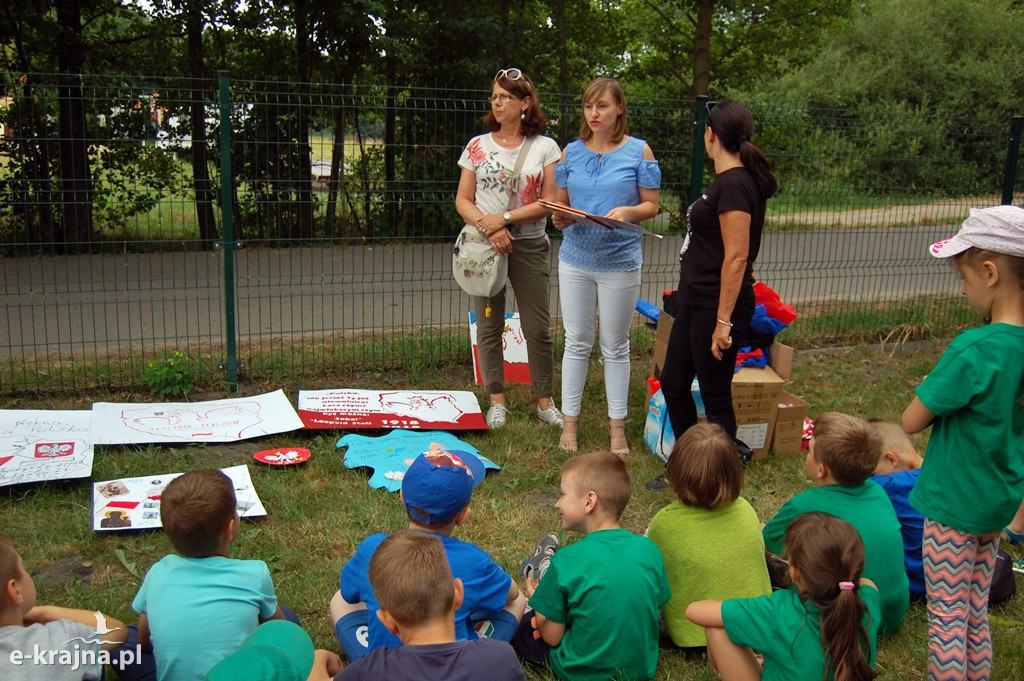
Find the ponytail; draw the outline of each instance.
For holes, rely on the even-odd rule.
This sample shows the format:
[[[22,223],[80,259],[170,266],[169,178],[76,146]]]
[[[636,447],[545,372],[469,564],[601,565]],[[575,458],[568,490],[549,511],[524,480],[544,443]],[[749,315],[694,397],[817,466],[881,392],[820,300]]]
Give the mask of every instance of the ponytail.
[[[722,101],[708,111],[707,123],[718,137],[725,149],[732,153],[738,153],[744,166],[752,175],[760,188],[763,200],[769,198],[775,194],[778,188],[778,184],[771,171],[771,165],[757,147],[750,141],[754,130],[754,122],[752,114],[743,104],[733,101]]]
[[[742,138],[740,142],[740,159],[747,170],[752,174],[760,188],[763,199],[767,199],[774,195],[778,188],[778,183],[771,171],[771,164],[757,147],[747,138]]]
[[[797,571],[801,599],[809,600],[821,610],[820,630],[822,650],[825,661],[824,681],[831,675],[835,681],[870,681],[876,675],[870,664],[871,646],[869,636],[863,623],[866,607],[861,597],[859,581],[864,565],[864,548],[859,532],[847,522],[826,513],[812,512],[799,515],[787,528],[784,539],[788,558]]]

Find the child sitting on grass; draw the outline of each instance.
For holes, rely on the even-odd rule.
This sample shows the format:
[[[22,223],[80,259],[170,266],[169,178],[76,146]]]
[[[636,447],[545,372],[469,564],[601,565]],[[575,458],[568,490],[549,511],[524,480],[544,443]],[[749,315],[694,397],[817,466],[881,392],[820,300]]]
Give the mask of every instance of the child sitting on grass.
[[[240,527],[233,484],[228,476],[216,469],[200,469],[187,472],[171,481],[161,495],[161,520],[164,530],[176,552],[166,556],[150,568],[132,604],[133,609],[140,613],[138,638],[144,650],[153,649],[159,681],[200,681],[214,665],[237,649],[262,621],[286,617],[278,605],[267,563],[260,560],[239,560],[228,557],[230,546],[238,536]]]
[[[661,552],[652,541],[621,528],[619,519],[631,496],[631,482],[624,461],[610,451],[574,456],[562,465],[559,500],[555,503],[563,529],[583,533],[583,538],[554,552],[543,575],[528,574],[525,589],[531,595],[532,618],[527,613],[513,642],[521,657],[535,664],[547,664],[562,681],[602,680],[639,681],[654,678],[658,660],[658,611],[671,597]]]
[[[784,553],[786,528],[800,514],[813,511],[823,511],[847,521],[856,528],[864,543],[866,559],[863,575],[876,584],[882,598],[881,634],[894,632],[904,620],[909,602],[909,589],[907,575],[903,568],[903,545],[899,521],[891,503],[881,487],[869,480],[882,454],[881,439],[871,425],[859,418],[835,412],[827,412],[817,419],[805,463],[815,486],[800,493],[788,500],[762,530],[766,548],[774,554]]]
[[[376,616],[388,631],[400,638],[404,645],[395,647],[377,647],[345,668],[335,677],[335,681],[385,680],[390,681],[420,681],[426,679],[443,679],[447,681],[470,681],[483,678],[493,681],[526,681],[513,649],[506,642],[488,639],[456,640],[455,613],[462,603],[464,591],[461,579],[453,579],[441,538],[436,534],[408,528],[387,536],[375,550],[369,564],[369,579],[379,606]]]
[[[698,423],[687,430],[676,442],[666,466],[665,477],[678,499],[659,511],[651,522],[647,535],[661,550],[672,595],[662,612],[668,634],[676,645],[682,647],[702,647],[706,645],[704,628],[691,622],[685,615],[687,606],[695,600],[755,597],[769,593],[771,589],[765,558],[764,542],[756,513],[740,492],[743,482],[743,469],[733,440],[718,424]]]
[[[687,609],[686,616],[707,630],[708,656],[713,670],[724,681],[789,681],[793,679],[844,681],[868,681],[875,676],[873,669],[877,648],[877,633],[880,616],[880,595],[871,581],[860,577],[865,566],[865,549],[857,530],[846,522],[825,512],[801,513],[785,530],[786,556],[790,562],[792,586],[758,598],[721,601],[709,600],[693,602]],[[763,670],[755,656],[755,651],[763,653]]]
[[[898,424],[872,418],[869,422],[882,439],[882,454],[870,479],[880,485],[888,496],[900,523],[904,549],[904,567],[908,578],[910,599],[924,599],[925,589],[922,556],[922,539],[924,516],[910,505],[909,498],[917,481],[923,459],[917,452],[911,440]]]
[[[486,472],[479,460],[470,453],[462,457],[446,450],[421,454],[410,466],[403,479],[400,495],[409,517],[409,528],[435,533],[443,542],[452,573],[464,584],[464,600],[455,613],[456,639],[469,640],[479,638],[474,624],[490,637],[508,641],[515,632],[526,606],[526,600],[510,576],[484,551],[473,544],[452,537],[454,530],[466,521],[470,512],[469,505],[474,487],[482,481]],[[342,569],[339,578],[340,589],[331,600],[330,611],[336,634],[349,660],[354,661],[378,646],[401,646],[401,640],[386,628],[376,615],[379,605],[368,574],[371,556],[388,535],[379,532],[365,539]]]
[[[0,534],[0,580],[2,584],[0,595],[0,678],[55,681],[97,680],[103,677],[100,651],[114,651],[127,640],[127,629],[121,621],[96,612],[52,606],[36,605],[36,591],[34,581],[25,569],[22,558],[15,550],[9,537]],[[35,656],[36,651],[43,651],[45,664],[37,664]],[[98,631],[97,626],[104,626],[105,631]]]

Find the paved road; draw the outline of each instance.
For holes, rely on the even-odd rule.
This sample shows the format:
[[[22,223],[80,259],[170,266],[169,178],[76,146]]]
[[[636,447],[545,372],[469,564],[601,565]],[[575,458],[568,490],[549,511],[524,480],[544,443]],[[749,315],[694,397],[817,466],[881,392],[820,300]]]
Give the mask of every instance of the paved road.
[[[0,357],[45,354],[65,359],[85,355],[118,353],[133,345],[182,347],[223,339],[223,252],[14,258],[2,259],[3,305],[0,314]],[[406,331],[425,325],[464,323],[469,302],[450,276],[449,244],[415,244],[395,246],[363,246],[346,248],[242,249],[237,253],[237,326],[240,342],[294,341],[297,337],[391,329]],[[936,226],[782,232],[766,235],[755,273],[778,291],[784,300],[797,306],[825,300],[888,301],[928,294],[953,294],[958,289],[952,268],[926,254],[929,243],[956,232],[957,225]],[[664,288],[674,288],[678,277],[677,253],[682,238],[673,234],[661,240],[646,238],[643,298],[657,303]],[[559,315],[557,277],[552,277],[552,309]]]

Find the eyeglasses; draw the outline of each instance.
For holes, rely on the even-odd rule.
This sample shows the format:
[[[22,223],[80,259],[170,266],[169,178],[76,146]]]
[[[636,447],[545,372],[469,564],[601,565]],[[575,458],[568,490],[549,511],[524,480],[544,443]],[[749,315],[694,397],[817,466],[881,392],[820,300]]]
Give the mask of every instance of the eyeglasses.
[[[497,72],[494,78],[494,82],[500,79],[505,78],[512,81],[517,81],[523,78],[524,75],[520,68],[510,68],[508,69],[502,69]]]
[[[720,103],[717,101],[707,101],[706,104],[706,112],[709,116],[710,115],[713,108],[715,107]]]
[[[500,94],[496,95],[493,95],[487,98],[487,101],[491,103],[491,104],[498,103],[506,104],[512,100],[519,99],[517,96],[504,94]]]

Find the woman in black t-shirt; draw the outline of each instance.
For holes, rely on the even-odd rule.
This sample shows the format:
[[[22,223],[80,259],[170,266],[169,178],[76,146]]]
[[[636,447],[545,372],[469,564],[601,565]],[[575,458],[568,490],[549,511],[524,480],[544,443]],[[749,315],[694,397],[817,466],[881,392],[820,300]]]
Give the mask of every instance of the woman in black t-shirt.
[[[678,290],[680,305],[670,337],[661,383],[673,431],[678,437],[697,421],[696,406],[689,389],[696,375],[709,422],[720,424],[735,439],[737,429],[731,394],[731,384],[738,348],[732,337],[741,337],[749,325],[755,308],[753,266],[759,251],[767,200],[778,188],[767,159],[750,141],[755,125],[749,109],[737,102],[708,103],[707,125],[704,137],[706,151],[714,163],[715,179],[703,194],[688,209],[688,229],[680,255],[681,271]]]

